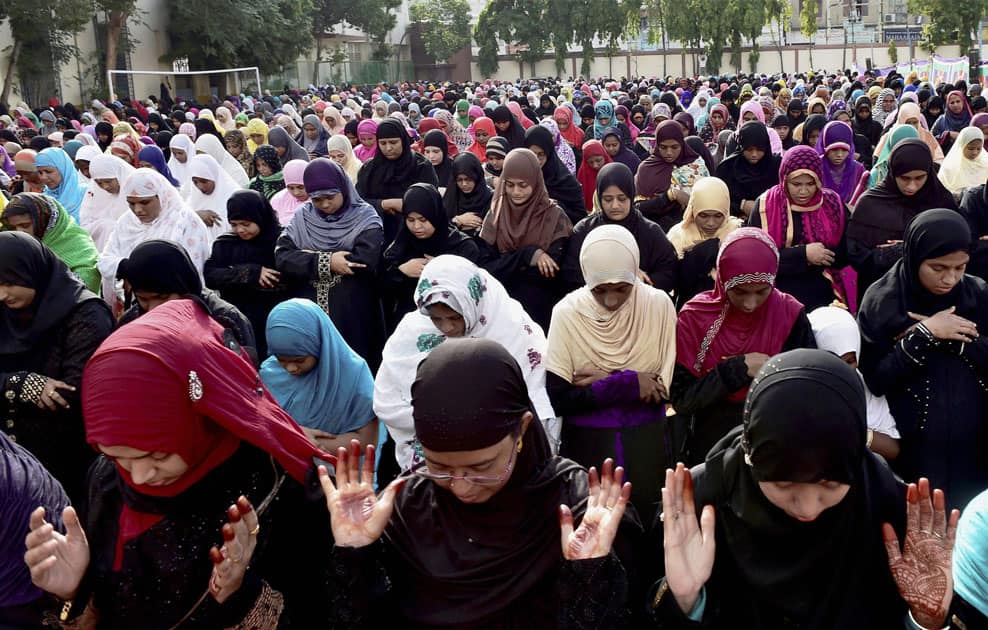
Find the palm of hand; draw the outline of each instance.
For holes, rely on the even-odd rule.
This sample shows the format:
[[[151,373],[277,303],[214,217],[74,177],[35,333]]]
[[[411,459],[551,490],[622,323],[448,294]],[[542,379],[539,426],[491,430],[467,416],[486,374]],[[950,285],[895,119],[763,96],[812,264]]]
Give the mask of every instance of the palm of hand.
[[[605,531],[615,531],[617,524],[613,522],[613,510],[609,510],[600,506],[588,507],[579,527],[573,533],[569,534],[564,544],[567,550],[566,557],[570,559],[585,559],[599,556],[601,544]],[[607,540],[613,540],[612,532]]]
[[[54,532],[54,539],[58,542],[53,553],[57,561],[46,574],[42,584],[38,584],[39,588],[54,593],[70,592],[76,590],[89,563],[89,549],[86,541]]]
[[[568,560],[580,560],[603,557],[609,554],[631,494],[631,483],[623,483],[623,468],[615,467],[611,458],[604,461],[600,475],[593,466],[589,472],[589,493],[586,510],[579,526],[574,530],[572,513],[566,505],[560,506],[560,518],[562,549],[564,557]]]
[[[945,599],[952,590],[951,567],[952,551],[947,540],[930,532],[916,531],[907,532],[903,553],[898,559],[890,564],[890,569],[901,595],[917,616],[921,614],[933,618],[942,617]]]

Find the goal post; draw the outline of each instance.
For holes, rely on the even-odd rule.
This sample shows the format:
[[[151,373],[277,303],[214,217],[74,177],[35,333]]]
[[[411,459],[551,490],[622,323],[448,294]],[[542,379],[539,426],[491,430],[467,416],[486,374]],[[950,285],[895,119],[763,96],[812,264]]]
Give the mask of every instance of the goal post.
[[[258,94],[260,94],[262,87],[259,68],[255,66],[250,67],[232,68],[226,68],[210,70],[190,71],[186,70],[182,71],[136,70],[118,70],[116,69],[107,71],[107,83],[109,94],[109,102],[113,102],[116,98],[113,83],[113,75],[140,75],[171,76],[175,77],[234,73],[236,78],[241,73],[253,73],[256,82]],[[136,95],[131,95],[132,98],[136,98]]]

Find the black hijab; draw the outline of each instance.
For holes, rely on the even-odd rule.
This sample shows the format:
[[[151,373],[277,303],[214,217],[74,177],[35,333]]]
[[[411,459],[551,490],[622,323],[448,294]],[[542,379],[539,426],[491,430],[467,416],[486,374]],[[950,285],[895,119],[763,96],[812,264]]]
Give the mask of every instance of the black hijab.
[[[506,105],[502,105],[495,108],[491,113],[490,118],[495,124],[501,122],[510,122],[510,126],[504,131],[497,129],[498,135],[506,139],[508,143],[508,150],[526,146],[526,133],[524,128],[520,122]]]
[[[385,185],[391,185],[397,181],[404,181],[415,174],[415,155],[412,151],[410,137],[401,122],[395,119],[386,118],[379,123],[376,133],[377,139],[388,139],[397,138],[401,140],[402,151],[397,159],[388,159],[378,150],[375,156],[364,165],[361,170],[368,170],[366,190],[371,191],[386,190]]]
[[[819,114],[812,114],[806,118],[804,123],[803,123],[801,144],[816,148],[815,145],[810,143],[810,136],[812,132],[817,131],[821,132],[828,122],[825,115]]]
[[[150,292],[161,294],[174,294],[200,296],[203,288],[199,272],[184,248],[176,243],[165,240],[148,240],[135,247],[128,258],[121,260],[118,268],[117,277],[128,281],[133,291]]]
[[[220,239],[232,238],[244,243],[248,243],[261,249],[270,249],[270,260],[273,265],[264,265],[273,268],[274,254],[274,247],[282,229],[275,211],[266,197],[256,190],[238,190],[231,195],[227,201],[227,215],[228,221],[244,220],[254,222],[260,229],[259,234],[249,241],[245,241],[235,234],[224,234]]]
[[[481,504],[467,505],[429,479],[413,476],[400,491],[384,537],[406,567],[407,580],[398,599],[401,616],[417,626],[470,627],[486,623],[556,574],[563,561],[559,545],[558,506],[562,503],[572,506],[577,521],[583,515],[588,488],[586,472],[574,462],[553,456],[539,420],[533,419],[524,434],[509,480],[493,497]],[[534,411],[521,370],[514,358],[498,343],[481,338],[447,339],[421,362],[411,389],[415,432],[423,447],[440,452],[475,450],[490,446],[519,431],[522,415]],[[450,392],[469,392],[469,396],[450,398]]]
[[[767,128],[763,123],[754,120],[746,123],[736,132],[737,148],[721,162],[716,171],[716,176],[724,181],[733,194],[742,199],[756,199],[764,192],[778,183],[781,157],[772,153],[770,137]],[[745,149],[757,145],[765,154],[757,164],[750,164],[743,154]]]
[[[902,240],[907,227],[914,217],[924,210],[935,208],[957,209],[952,195],[938,179],[930,151],[921,139],[911,138],[898,142],[890,153],[887,176],[877,186],[865,192],[858,201],[847,228],[847,236],[869,247],[874,247],[889,240]],[[923,170],[927,172],[927,181],[917,193],[911,196],[902,195],[895,178],[913,170]]]
[[[212,120],[203,118],[199,118],[194,121],[194,125],[196,129],[196,137],[197,139],[205,135],[213,135],[222,141],[222,136],[217,129],[216,126]]]
[[[793,129],[797,126],[805,121],[806,117],[806,113],[805,104],[800,100],[796,99],[792,99],[788,105],[786,110],[786,114],[789,118],[792,124]]]
[[[453,172],[451,185],[447,189],[443,200],[447,216],[450,220],[457,215],[469,212],[475,213],[481,218],[485,217],[490,208],[493,195],[493,190],[487,185],[482,164],[477,156],[467,151],[456,156],[452,162],[452,168]],[[474,183],[474,190],[468,194],[463,193],[456,184],[456,178],[461,175],[467,175]]]
[[[694,469],[697,513],[707,504],[715,506],[717,551],[712,581],[724,580],[721,613],[732,617],[738,627],[756,623],[763,629],[786,618],[801,629],[886,627],[892,619],[902,619],[907,611],[890,573],[881,530],[883,522],[891,523],[901,538],[905,524],[905,487],[866,447],[866,403],[863,383],[857,372],[833,354],[821,350],[799,349],[779,354],[768,361],[751,384],[745,403],[743,426],[732,431],[713,448],[704,464]],[[825,479],[851,485],[845,498],[809,523],[796,520],[767,499],[758,485],[759,481],[817,482]],[[789,420],[800,416],[798,424]]]
[[[384,255],[387,261],[396,265],[401,264],[413,258],[420,258],[426,255],[434,257],[451,252],[451,248],[469,238],[450,224],[442,199],[436,187],[431,184],[415,183],[404,193],[400,225],[394,241],[387,249]],[[409,214],[413,212],[419,214],[433,225],[434,231],[433,235],[426,239],[419,239],[408,230],[405,220]]]
[[[541,168],[546,188],[551,199],[555,200],[566,213],[574,224],[586,216],[585,202],[581,186],[575,177],[562,162],[556,153],[554,139],[550,130],[542,125],[536,125],[528,129],[525,135],[525,147],[537,146],[546,154],[546,162]]]
[[[170,141],[174,134],[169,131],[160,131],[154,136],[155,143],[161,150],[167,163],[171,156],[170,149]]]
[[[786,138],[782,139],[782,145],[784,150],[787,150],[796,144],[795,143],[793,136],[794,129],[791,121],[786,114],[779,114],[772,119],[770,127],[777,130],[781,127],[788,127],[788,132]]]
[[[423,148],[428,147],[438,148],[442,153],[442,161],[438,166],[433,164],[439,183],[440,187],[448,188],[454,185],[453,179],[454,177],[452,163],[448,153],[448,138],[442,130],[438,129],[434,129],[427,132],[423,138]]]
[[[905,231],[903,257],[867,290],[859,312],[858,319],[863,337],[872,343],[886,345],[915,323],[908,312],[930,315],[951,307],[956,307],[955,314],[976,322],[980,328],[988,326],[988,309],[978,307],[988,293],[988,288],[981,279],[967,274],[947,295],[936,295],[923,288],[918,278],[919,266],[926,260],[943,256],[959,251],[969,251],[971,244],[971,232],[966,220],[957,211],[949,209],[931,209],[918,214]]]
[[[14,231],[0,233],[0,282],[7,284],[34,289],[37,293],[30,307],[14,310],[0,303],[0,357],[17,354],[28,351],[44,337],[54,333],[63,320],[83,302],[99,298],[86,287],[49,248],[30,235]]]
[[[96,137],[94,138],[97,142],[102,152],[105,152],[106,150],[112,142],[113,138],[113,125],[105,121],[100,121],[95,126],[95,131]],[[106,142],[100,139],[100,135],[105,135],[107,139]]]

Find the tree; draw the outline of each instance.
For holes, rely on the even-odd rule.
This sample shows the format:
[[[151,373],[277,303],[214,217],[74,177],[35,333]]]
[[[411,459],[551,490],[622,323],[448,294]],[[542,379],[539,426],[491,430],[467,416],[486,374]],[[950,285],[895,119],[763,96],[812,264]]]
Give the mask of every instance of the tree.
[[[296,61],[297,57],[312,47],[313,0],[274,0],[270,2],[231,3],[224,0],[172,0],[169,4],[168,34],[171,46],[168,54],[163,57],[168,60],[187,57],[192,70],[247,66],[258,66],[262,72],[275,72]],[[222,20],[202,19],[203,15],[222,16]]]
[[[389,32],[395,27],[396,19],[393,10],[400,6],[402,0],[313,0],[314,6],[312,29],[315,36],[315,59],[312,82],[317,85],[319,66],[323,59],[323,35],[338,25],[347,25],[365,32],[380,48]]]
[[[811,69],[814,67],[812,53],[815,43],[815,36],[818,29],[817,22],[818,0],[801,0],[800,15],[800,32],[810,40],[809,52]]]
[[[105,13],[106,19],[106,37],[104,55],[103,76],[109,70],[117,69],[116,64],[121,35],[128,19],[136,8],[136,0],[95,0],[96,9]]]
[[[479,16],[473,35],[479,47],[479,65],[482,73],[487,76],[494,73],[499,68],[498,55],[501,41],[519,46],[516,54],[519,62],[531,64],[534,73],[534,63],[544,56],[550,45],[550,31],[542,21],[549,0],[490,0]]]
[[[896,44],[894,40],[890,40],[888,47],[888,53],[890,60],[893,65],[898,63],[898,55],[897,48]]]
[[[20,73],[22,79],[41,72],[51,74],[53,69],[69,60],[73,54],[79,52],[68,41],[71,36],[81,30],[90,18],[92,7],[91,0],[2,0],[0,4],[0,21],[7,20],[13,41],[10,48],[9,61],[3,87],[0,91],[0,102],[8,102],[15,69]],[[31,55],[21,56],[24,50],[29,50]]]
[[[471,43],[470,18],[470,7],[467,0],[417,0],[410,5],[409,13],[412,24],[417,25],[426,51],[437,63],[443,62]]]
[[[962,3],[951,0],[908,0],[908,8],[911,13],[924,15],[929,18],[929,23],[923,29],[924,38],[930,46],[936,46],[953,43],[960,43],[961,53],[966,54],[971,48],[973,39],[980,28],[980,20],[988,11],[988,0],[966,0]]]

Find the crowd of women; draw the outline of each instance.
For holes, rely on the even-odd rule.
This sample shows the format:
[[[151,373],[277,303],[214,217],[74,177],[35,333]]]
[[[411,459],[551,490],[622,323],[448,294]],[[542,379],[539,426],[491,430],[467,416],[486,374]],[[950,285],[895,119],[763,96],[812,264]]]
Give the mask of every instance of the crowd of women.
[[[978,85],[932,85],[913,76],[817,75],[330,86],[196,102],[161,98],[0,109],[0,300],[0,514],[0,628],[289,628],[401,623],[435,628],[901,628],[988,628],[988,345],[978,330],[988,326],[988,107]]]

